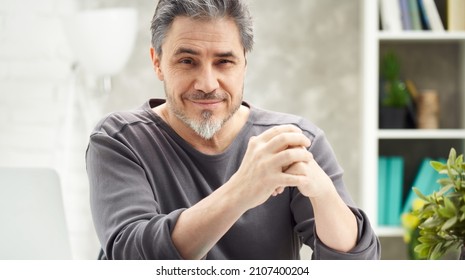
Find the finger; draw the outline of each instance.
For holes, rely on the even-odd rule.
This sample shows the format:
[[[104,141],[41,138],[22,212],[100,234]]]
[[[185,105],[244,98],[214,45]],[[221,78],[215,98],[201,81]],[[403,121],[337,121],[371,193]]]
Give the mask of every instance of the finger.
[[[282,133],[274,137],[268,142],[266,147],[267,151],[274,153],[290,148],[294,148],[298,147],[298,148],[310,146],[310,141],[304,134],[300,133],[290,132],[285,132],[287,133]]]
[[[274,191],[278,194],[282,194],[284,191],[285,187],[280,187],[278,188]]]
[[[282,194],[285,188],[286,187],[280,187],[276,188],[272,194],[273,197],[274,195],[274,197],[280,194]]]
[[[265,142],[267,142],[274,138],[274,137],[283,133],[302,133],[302,132],[297,126],[293,125],[279,125],[281,126],[276,126],[269,129],[264,132],[258,136],[257,137],[261,140]]]
[[[305,175],[293,174],[286,173],[282,173],[277,180],[277,184],[283,186],[287,187],[298,186],[305,184],[307,182],[307,178]]]
[[[312,158],[312,154],[305,149],[299,148],[297,149],[293,148],[291,149],[287,149],[278,153],[274,155],[273,156],[272,161],[280,165],[281,167],[283,172],[287,172],[287,169],[291,167],[294,164],[300,162],[309,162]]]
[[[292,147],[287,148],[290,149],[301,149],[306,150],[306,148],[301,146],[294,146]],[[286,172],[292,164],[291,162],[291,164],[286,166],[282,167],[282,172]],[[310,155],[310,160],[312,157],[312,155]]]
[[[305,176],[307,174],[307,170],[308,168],[306,163],[302,162],[296,162],[298,163],[291,164],[287,170],[285,171],[284,172],[288,174],[295,175]]]

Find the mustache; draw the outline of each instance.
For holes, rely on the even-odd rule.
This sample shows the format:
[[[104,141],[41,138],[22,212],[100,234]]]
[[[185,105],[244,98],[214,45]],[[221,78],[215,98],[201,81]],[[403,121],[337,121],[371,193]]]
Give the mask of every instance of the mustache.
[[[213,92],[208,93],[202,92],[198,91],[200,92],[192,92],[184,94],[183,97],[184,99],[195,100],[220,100],[227,99],[227,95],[225,93]]]

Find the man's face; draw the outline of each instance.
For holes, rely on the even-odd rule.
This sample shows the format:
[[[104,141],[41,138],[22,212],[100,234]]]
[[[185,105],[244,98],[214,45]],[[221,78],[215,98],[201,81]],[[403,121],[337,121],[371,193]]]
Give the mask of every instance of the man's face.
[[[241,105],[243,94],[243,86],[246,67],[246,61],[237,26],[232,19],[223,19],[204,21],[196,20],[185,17],[177,17],[173,23],[162,46],[162,56],[158,57],[152,50],[152,59],[159,79],[164,82],[168,108],[175,116],[205,139],[210,139],[237,110]]]

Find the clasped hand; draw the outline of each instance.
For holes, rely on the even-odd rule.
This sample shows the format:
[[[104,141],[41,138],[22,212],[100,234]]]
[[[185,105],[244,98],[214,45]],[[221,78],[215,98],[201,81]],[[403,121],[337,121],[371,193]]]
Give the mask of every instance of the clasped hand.
[[[250,209],[263,203],[271,196],[276,196],[283,192],[284,188],[292,186],[297,187],[304,196],[311,197],[315,197],[321,194],[331,183],[330,179],[313,158],[313,155],[306,149],[311,145],[310,141],[302,132],[299,128],[293,125],[284,125],[274,127],[257,136],[252,137],[249,141],[247,149],[242,163],[239,169],[234,176],[235,180],[239,180],[240,194],[244,201],[248,203]]]

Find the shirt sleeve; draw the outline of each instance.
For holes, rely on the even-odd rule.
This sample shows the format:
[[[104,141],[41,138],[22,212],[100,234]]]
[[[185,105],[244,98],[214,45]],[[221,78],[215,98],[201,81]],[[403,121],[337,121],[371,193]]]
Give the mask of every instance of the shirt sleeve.
[[[311,247],[313,251],[312,259],[338,259],[342,260],[365,259],[380,259],[380,247],[379,240],[374,231],[367,216],[361,209],[356,206],[342,180],[343,170],[337,162],[335,155],[323,132],[320,129],[315,136],[311,136],[312,143],[309,149],[320,166],[331,179],[338,193],[354,214],[356,218],[358,229],[357,245],[349,252],[343,252],[337,251],[328,247],[318,239],[316,233],[313,210],[309,199],[301,194],[296,187],[293,190],[291,206],[296,222],[295,230],[305,244]]]
[[[380,258],[380,245],[377,237],[371,227],[367,217],[364,212],[358,209],[350,207],[356,217],[358,228],[358,239],[357,244],[350,252],[342,252],[331,249],[321,242],[316,235],[316,231],[314,229],[314,235],[316,236],[314,245],[314,249],[312,257],[314,259],[358,260],[376,260]]]
[[[88,175],[90,188],[90,201],[94,225],[106,259],[183,259],[172,242],[171,235],[173,229],[179,216],[185,209],[178,209],[170,213],[160,213],[160,207],[146,178],[145,172],[138,162],[138,158],[126,145],[104,133],[98,132],[91,135],[86,154],[86,167]]]

